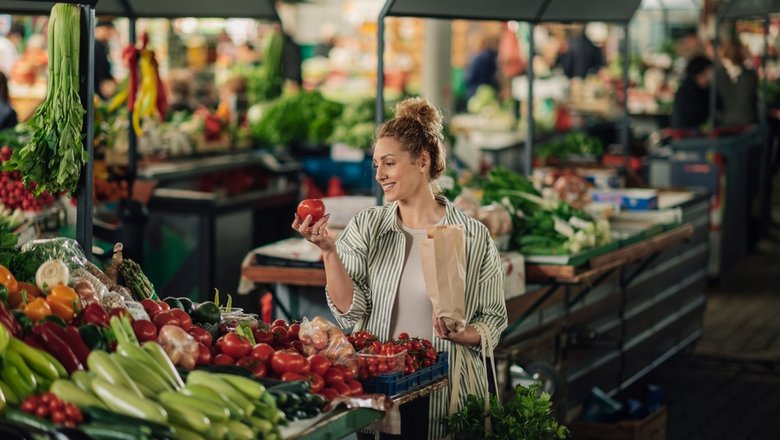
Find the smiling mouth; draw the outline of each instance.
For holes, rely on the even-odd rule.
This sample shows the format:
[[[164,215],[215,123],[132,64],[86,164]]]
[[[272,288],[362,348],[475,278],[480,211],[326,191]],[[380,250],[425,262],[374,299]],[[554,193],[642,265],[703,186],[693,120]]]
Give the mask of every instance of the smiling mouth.
[[[395,183],[387,183],[381,185],[383,189],[384,192],[386,192],[392,189],[395,185]]]

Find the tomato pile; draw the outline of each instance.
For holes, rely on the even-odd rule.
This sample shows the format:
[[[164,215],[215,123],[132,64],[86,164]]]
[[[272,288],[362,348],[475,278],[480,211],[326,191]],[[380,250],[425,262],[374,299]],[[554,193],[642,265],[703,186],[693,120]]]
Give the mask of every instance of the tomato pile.
[[[380,374],[400,372],[405,370],[405,364],[406,352],[405,348],[390,341],[383,344],[375,340],[371,345],[364,348],[358,354],[358,377],[362,379],[373,378]]]
[[[400,333],[398,338],[383,343],[379,342],[376,336],[367,331],[361,331],[348,335],[348,339],[359,353],[359,365],[358,378],[372,378],[379,374],[397,371],[403,371],[404,375],[410,374],[421,368],[432,366],[436,363],[437,353],[431,341],[423,338],[411,337],[407,332]],[[395,355],[405,351],[403,365],[398,368],[394,362]],[[383,355],[381,356],[367,356],[372,355]]]
[[[2,171],[0,174],[0,201],[2,205],[9,209],[21,209],[27,211],[38,211],[50,205],[54,202],[55,198],[51,193],[43,192],[38,198],[33,194],[36,184],[25,185],[21,180],[21,174],[17,171]],[[10,159],[12,152],[11,148],[7,146],[3,146],[0,150],[0,163],[3,163]]]
[[[395,344],[402,346],[406,349],[407,353],[405,363],[404,374],[408,374],[416,371],[420,368],[431,366],[436,363],[437,353],[430,340],[421,338],[411,337],[406,333],[401,333],[398,338],[394,340]]]
[[[50,392],[46,392],[39,395],[29,395],[22,403],[20,409],[24,412],[43,419],[47,419],[55,424],[73,427],[82,422],[84,418],[80,409],[74,404],[64,402],[54,394]]]

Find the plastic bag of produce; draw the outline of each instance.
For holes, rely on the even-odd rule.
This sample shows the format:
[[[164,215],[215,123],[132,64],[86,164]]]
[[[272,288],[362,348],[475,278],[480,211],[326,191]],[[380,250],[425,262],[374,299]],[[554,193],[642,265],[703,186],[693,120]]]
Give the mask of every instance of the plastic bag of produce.
[[[299,338],[307,355],[319,354],[325,356],[335,365],[342,365],[350,368],[353,372],[357,372],[357,356],[353,346],[338,326],[319,316],[317,316],[310,321],[305,317],[300,325]]]
[[[34,280],[37,269],[45,262],[51,260],[62,260],[70,270],[85,267],[88,262],[79,244],[75,240],[66,238],[58,237],[58,238],[34,240],[26,243],[22,246],[21,251],[18,255],[14,257],[11,268],[17,279],[28,281]]]
[[[465,285],[466,275],[465,252],[465,233],[462,225],[443,225],[429,228],[427,232],[427,237],[420,242],[420,250],[423,267],[423,274],[427,293],[431,300],[434,312],[437,318],[442,318],[449,331],[457,333],[465,329]]]

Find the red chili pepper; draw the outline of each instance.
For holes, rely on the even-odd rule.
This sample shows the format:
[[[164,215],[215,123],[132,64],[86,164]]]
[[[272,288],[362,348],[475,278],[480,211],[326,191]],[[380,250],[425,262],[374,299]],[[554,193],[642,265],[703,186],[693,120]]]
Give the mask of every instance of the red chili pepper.
[[[44,323],[33,327],[32,332],[43,341],[46,351],[53,355],[56,359],[60,361],[69,373],[84,368],[83,364],[78,359],[71,348],[67,344],[59,335],[55,325],[52,323]]]
[[[0,303],[0,324],[4,325],[13,336],[19,337],[22,333],[22,329],[20,325],[16,319],[13,315],[5,306],[1,301]]]
[[[161,122],[165,120],[167,114],[168,104],[167,96],[165,86],[159,74],[159,67],[157,62],[156,57],[154,52],[152,52],[151,59],[154,70],[156,76],[157,88],[156,102],[155,103],[158,113]]]
[[[105,310],[97,303],[91,303],[83,310],[82,315],[82,324],[93,324],[102,327],[109,327],[109,317]]]
[[[128,108],[131,112],[133,110],[140,81],[139,76],[138,68],[139,50],[134,46],[127,46],[123,52],[123,58],[128,67],[129,73],[130,73],[128,87]]]
[[[61,338],[66,342],[82,365],[86,365],[89,354],[89,349],[88,347],[82,338],[77,328],[72,326],[68,326],[59,330],[62,334]]]

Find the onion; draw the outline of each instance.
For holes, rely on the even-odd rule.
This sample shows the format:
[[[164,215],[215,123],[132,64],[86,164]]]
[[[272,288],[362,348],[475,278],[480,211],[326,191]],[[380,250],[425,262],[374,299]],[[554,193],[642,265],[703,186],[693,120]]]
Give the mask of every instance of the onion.
[[[36,285],[44,292],[48,292],[53,287],[59,284],[67,284],[69,280],[69,270],[63,261],[59,259],[54,260],[50,260],[42,264],[38,269],[35,276]]]

